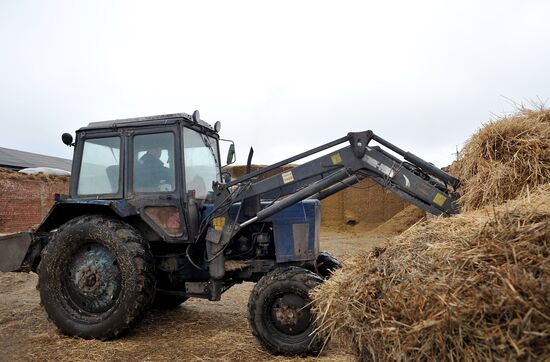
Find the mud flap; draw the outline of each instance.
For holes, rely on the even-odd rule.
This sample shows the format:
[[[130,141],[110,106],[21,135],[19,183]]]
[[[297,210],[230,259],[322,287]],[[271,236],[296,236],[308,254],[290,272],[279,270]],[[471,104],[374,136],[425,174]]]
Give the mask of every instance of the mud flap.
[[[33,232],[23,232],[0,237],[0,271],[2,272],[17,271],[21,269],[26,256],[33,240]]]

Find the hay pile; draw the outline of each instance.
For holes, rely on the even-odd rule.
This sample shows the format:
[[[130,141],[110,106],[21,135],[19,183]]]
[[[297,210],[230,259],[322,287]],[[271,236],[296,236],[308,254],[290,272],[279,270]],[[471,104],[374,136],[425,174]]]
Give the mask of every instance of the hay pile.
[[[467,141],[461,153],[461,158],[450,167],[450,172],[464,183],[463,192],[460,200],[464,211],[472,210],[490,204],[498,204],[516,197],[526,188],[532,188],[538,185],[550,182],[550,110],[542,107],[534,110],[523,107],[519,108],[515,114],[487,123]]]
[[[550,184],[549,129],[550,112],[546,110],[532,111],[521,109],[518,114],[488,124],[469,140],[459,163],[452,168],[465,184],[461,201],[466,212],[449,218],[438,218],[416,225],[391,241],[388,247],[359,255],[351,259],[325,284],[312,293],[319,327],[322,334],[353,348],[361,359],[385,360],[550,360]]]
[[[532,194],[495,208],[476,211],[449,218],[438,218],[421,226],[411,228],[395,240],[385,249],[379,249],[352,259],[313,295],[321,331],[353,347],[362,359],[385,360],[418,359],[439,360],[526,359],[550,358],[550,256],[549,252],[550,230],[550,186],[545,185]]]

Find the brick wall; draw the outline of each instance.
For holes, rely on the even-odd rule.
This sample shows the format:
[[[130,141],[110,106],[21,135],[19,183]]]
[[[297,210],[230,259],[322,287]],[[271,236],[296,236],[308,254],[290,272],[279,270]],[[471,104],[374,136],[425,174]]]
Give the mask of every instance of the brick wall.
[[[0,233],[8,233],[27,230],[32,227],[40,223],[51,207],[54,203],[53,196],[54,193],[68,193],[69,178],[64,177],[27,176],[12,172],[2,172],[0,175]]]

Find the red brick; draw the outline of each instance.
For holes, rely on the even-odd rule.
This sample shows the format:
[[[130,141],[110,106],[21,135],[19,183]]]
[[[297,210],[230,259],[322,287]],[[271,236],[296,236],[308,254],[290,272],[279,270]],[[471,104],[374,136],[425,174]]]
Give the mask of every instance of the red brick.
[[[7,233],[27,230],[40,223],[51,207],[54,202],[52,193],[68,193],[68,179],[64,178],[53,178],[50,180],[32,177],[19,176],[10,178],[0,178],[0,233]]]

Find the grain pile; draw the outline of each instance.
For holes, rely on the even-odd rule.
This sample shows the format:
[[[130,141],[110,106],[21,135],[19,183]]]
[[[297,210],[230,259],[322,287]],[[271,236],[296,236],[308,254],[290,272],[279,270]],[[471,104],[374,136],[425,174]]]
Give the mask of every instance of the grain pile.
[[[425,220],[426,214],[424,211],[413,205],[409,205],[401,211],[385,222],[380,225],[369,232],[369,234],[382,236],[386,236],[397,235],[403,232],[415,224],[422,220]]]
[[[521,109],[516,115],[489,123],[470,139],[465,148],[461,160],[454,170],[464,183],[462,202],[466,212],[449,218],[438,218],[415,226],[391,241],[386,248],[359,255],[351,259],[325,284],[313,293],[319,328],[322,334],[353,348],[361,359],[382,360],[542,360],[550,358],[550,190],[550,170],[548,122],[550,112],[543,109],[536,111]],[[496,166],[495,172],[487,171]]]

